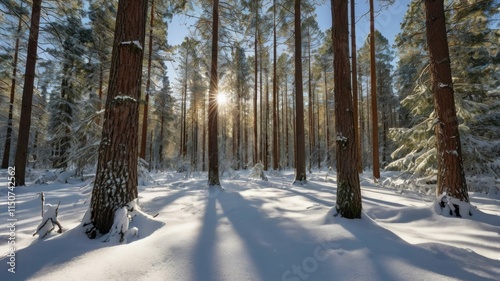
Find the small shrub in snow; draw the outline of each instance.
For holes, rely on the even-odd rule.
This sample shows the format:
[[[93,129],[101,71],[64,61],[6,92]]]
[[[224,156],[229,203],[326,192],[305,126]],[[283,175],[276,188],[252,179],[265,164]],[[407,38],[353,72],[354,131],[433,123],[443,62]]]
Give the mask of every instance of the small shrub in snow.
[[[48,235],[48,234],[54,230],[55,226],[58,226],[58,233],[62,233],[62,227],[60,223],[57,218],[58,213],[59,203],[56,207],[50,204],[45,205],[47,209],[44,213],[42,219],[42,221],[37,228],[36,232],[32,235],[34,236],[38,234],[40,239],[42,239]]]
[[[264,165],[260,162],[259,161],[252,169],[252,171],[250,175],[250,179],[260,179],[266,181],[268,181],[268,179],[266,175],[264,173]]]
[[[47,170],[45,174],[37,178],[34,182],[35,184],[39,185],[44,184],[49,182],[54,181],[57,179],[57,175],[54,172]]]
[[[149,165],[150,164],[143,159],[139,158],[138,169],[138,180],[140,185],[145,186],[149,185],[153,185],[156,183],[155,181],[150,174],[148,169]]]

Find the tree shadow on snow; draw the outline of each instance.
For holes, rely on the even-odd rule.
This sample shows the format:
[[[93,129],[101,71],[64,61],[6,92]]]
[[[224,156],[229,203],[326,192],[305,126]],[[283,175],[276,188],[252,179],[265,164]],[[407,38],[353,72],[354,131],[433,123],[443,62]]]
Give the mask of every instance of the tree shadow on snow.
[[[231,278],[214,271],[214,268],[229,266],[221,261],[215,261],[214,251],[217,243],[224,243],[225,237],[217,237],[217,228],[221,226],[220,219],[228,219],[230,225],[241,242],[244,252],[236,253],[241,256],[248,257],[249,266],[255,270],[247,272],[245,276],[238,275],[238,277],[250,280],[282,280],[283,276],[289,271],[289,277],[293,276],[293,266],[302,264],[304,260],[314,255],[314,250],[321,243],[313,235],[293,221],[285,218],[270,218],[263,212],[259,210],[264,202],[260,200],[252,200],[246,199],[237,192],[225,192],[220,194],[215,198],[209,198],[199,238],[193,252],[195,280],[199,281],[232,280]],[[319,263],[313,271],[307,274],[314,280],[314,276],[334,276],[334,272],[325,264]],[[216,216],[216,203],[220,204],[223,215]],[[242,265],[236,270],[242,273],[248,270]]]
[[[345,259],[351,259],[353,264],[357,264],[365,268],[371,268],[370,280],[429,280],[437,274],[446,277],[458,280],[496,280],[500,273],[498,262],[469,251],[451,246],[435,243],[429,243],[417,245],[411,245],[390,231],[378,225],[363,214],[362,220],[350,220],[338,217],[331,217],[331,211],[326,220],[326,224],[338,224],[347,235],[339,235],[340,239],[335,241],[339,246],[337,254]],[[362,261],[371,261],[371,264],[362,265]],[[361,256],[354,256],[355,252],[361,252]],[[355,279],[364,278],[369,276],[360,276]],[[339,267],[338,271],[343,270]]]

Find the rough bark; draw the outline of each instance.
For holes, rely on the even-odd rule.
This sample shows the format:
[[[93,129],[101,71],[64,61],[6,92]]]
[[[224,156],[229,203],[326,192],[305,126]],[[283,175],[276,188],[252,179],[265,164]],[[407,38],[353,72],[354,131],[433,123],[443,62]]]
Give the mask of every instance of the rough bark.
[[[301,26],[301,13],[300,0],[295,0],[294,9],[294,15],[295,19],[294,23],[295,43],[295,50],[294,54],[295,64],[295,102],[296,106],[295,123],[295,182],[306,182],[305,148],[304,121],[303,85],[302,78],[302,49]]]
[[[219,9],[219,0],[214,0],[213,7],[212,39],[211,74],[209,93],[208,120],[208,160],[209,164],[208,177],[208,186],[211,187],[220,186],[219,173],[218,144],[218,106],[217,102],[218,86],[218,75],[217,71],[218,61],[218,41]]]
[[[376,182],[380,177],[379,151],[378,136],[378,121],[377,98],[377,85],[376,72],[375,49],[375,38],[374,5],[373,0],[370,0],[370,62],[371,84],[371,101],[372,123],[372,151],[373,177]]]
[[[312,160],[314,155],[315,143],[315,132],[314,113],[313,115],[314,107],[314,96],[312,91],[312,87],[311,58],[311,39],[310,32],[308,32],[308,41],[307,45],[308,51],[308,108],[309,130],[309,172],[312,173]]]
[[[461,146],[454,100],[454,92],[451,72],[449,50],[447,38],[443,0],[437,1],[425,0],[426,14],[426,30],[430,59],[430,68],[432,80],[432,90],[434,94],[434,101],[435,111],[437,118],[435,125],[435,132],[437,143],[437,160],[438,164],[437,187],[437,196],[445,193],[450,196],[469,203],[468,192],[463,168]]]
[[[28,154],[29,137],[30,133],[32,105],[34,86],[35,71],[37,56],[37,47],[39,32],[39,28],[42,0],[33,0],[31,20],[29,35],[27,55],[22,101],[21,108],[21,114],[20,118],[18,139],[15,159],[16,177],[16,185],[21,186],[25,185],[25,177]]]
[[[259,34],[258,29],[259,20],[258,15],[258,8],[256,8],[256,17],[255,30],[254,53],[254,89],[253,110],[254,123],[253,130],[254,144],[253,153],[254,151],[253,160],[253,165],[257,164],[259,161],[259,157],[258,126],[258,121],[257,117],[258,115],[257,111],[258,85],[258,38]]]
[[[147,17],[147,0],[139,0],[133,1],[119,0],[118,7],[112,55],[110,76],[102,134],[102,138],[99,148],[99,155],[95,182],[92,194],[91,207],[91,221],[92,227],[88,229],[87,233],[90,238],[95,238],[99,233],[103,234],[109,232],[113,222],[115,211],[138,197],[137,185],[138,151],[139,99],[140,95],[142,74],[143,49],[145,38],[145,29]]]
[[[336,133],[337,181],[337,199],[336,204],[337,212],[343,217],[352,219],[361,217],[361,195],[359,177],[357,170],[357,149],[355,136],[354,117],[351,92],[349,59],[348,52],[349,47],[348,38],[348,10],[347,8],[348,0],[334,1],[333,12],[334,10],[333,21],[334,35],[333,42],[336,42],[334,49],[335,120]]]
[[[279,132],[278,109],[279,105],[278,101],[278,97],[279,97],[277,88],[278,84],[277,77],[277,45],[276,22],[276,0],[273,0],[273,82],[272,80],[273,86],[273,104],[272,108],[273,114],[273,128],[272,145],[273,149],[272,156],[272,169],[275,171],[279,169],[279,155],[278,136]]]

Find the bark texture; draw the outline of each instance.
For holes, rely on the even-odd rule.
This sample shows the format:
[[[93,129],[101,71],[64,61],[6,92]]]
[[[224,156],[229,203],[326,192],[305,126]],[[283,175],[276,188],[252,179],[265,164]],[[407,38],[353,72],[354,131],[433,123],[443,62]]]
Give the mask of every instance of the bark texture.
[[[434,101],[435,111],[437,118],[435,125],[435,131],[437,143],[437,160],[438,164],[437,187],[437,196],[445,193],[450,196],[469,203],[468,192],[463,168],[461,146],[454,97],[454,92],[451,72],[449,50],[447,39],[446,27],[443,0],[425,0],[426,14],[426,30],[430,59],[430,66],[432,81],[432,90],[434,94]]]
[[[370,0],[370,62],[371,84],[371,101],[372,123],[372,150],[373,172],[374,180],[378,180],[380,177],[379,148],[378,139],[378,121],[377,98],[377,82],[375,52],[375,43],[374,12],[374,5],[373,0]]]
[[[217,71],[218,61],[218,36],[219,14],[219,0],[214,0],[213,6],[212,43],[211,74],[209,93],[208,124],[208,159],[209,163],[208,176],[208,187],[220,186],[219,173],[218,146],[218,106],[217,102],[218,88],[218,75]]]
[[[337,170],[337,198],[336,204],[337,212],[343,217],[351,219],[361,217],[361,195],[359,177],[357,167],[357,146],[354,123],[354,116],[351,92],[349,59],[348,24],[348,10],[347,8],[348,0],[338,0],[333,2],[333,21],[334,35],[333,39],[334,45],[334,75],[335,109],[336,144]]]
[[[25,185],[25,177],[28,154],[29,137],[30,133],[32,105],[34,86],[35,71],[37,56],[37,49],[42,0],[33,0],[31,20],[28,44],[26,66],[22,100],[18,139],[16,151],[15,162],[16,173],[15,177],[17,186],[21,186]]]
[[[301,21],[301,15],[300,0],[295,0],[294,9],[294,15],[295,19],[294,23],[295,37],[295,98],[296,105],[295,126],[295,182],[306,182],[305,150],[304,118],[303,88],[302,75],[302,58]]]
[[[120,0],[118,6],[111,65],[109,86],[104,117],[102,139],[99,148],[99,153],[95,184],[92,194],[91,209],[91,222],[93,227],[89,229],[87,233],[90,238],[95,238],[98,233],[103,234],[108,233],[113,223],[115,211],[138,197],[137,185],[138,151],[139,99],[141,90],[142,64],[144,53],[145,29],[147,17],[147,0]]]

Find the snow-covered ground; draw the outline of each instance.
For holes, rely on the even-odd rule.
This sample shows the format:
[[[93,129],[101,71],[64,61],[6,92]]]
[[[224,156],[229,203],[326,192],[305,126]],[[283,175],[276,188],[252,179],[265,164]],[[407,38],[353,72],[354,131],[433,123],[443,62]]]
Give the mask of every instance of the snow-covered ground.
[[[384,188],[373,184],[368,174],[362,175],[363,216],[361,220],[349,220],[333,216],[331,210],[335,203],[336,186],[335,177],[331,172],[325,182],[325,172],[316,172],[309,175],[308,183],[303,186],[290,186],[294,175],[291,171],[268,175],[269,181],[248,180],[248,172],[239,172],[235,178],[221,180],[225,191],[212,194],[205,191],[206,180],[204,176],[185,179],[185,174],[170,172],[154,175],[156,185],[140,186],[139,203],[143,211],[155,217],[138,217],[129,224],[138,229],[138,236],[129,236],[124,244],[114,241],[103,243],[104,237],[90,241],[81,231],[80,222],[88,208],[90,191],[88,183],[70,179],[68,184],[52,183],[15,188],[15,232],[10,233],[11,223],[8,218],[6,171],[2,169],[0,193],[0,280],[195,280],[199,281],[286,280],[290,281],[307,280],[500,280],[500,200],[483,194],[471,193],[473,217],[460,218],[437,215],[432,197],[411,192]],[[33,234],[42,220],[39,192],[44,192],[46,202],[55,206],[60,202],[58,218],[63,227],[63,234],[58,234],[55,230],[42,240]],[[8,238],[15,234],[15,273],[9,272],[9,249]]]

